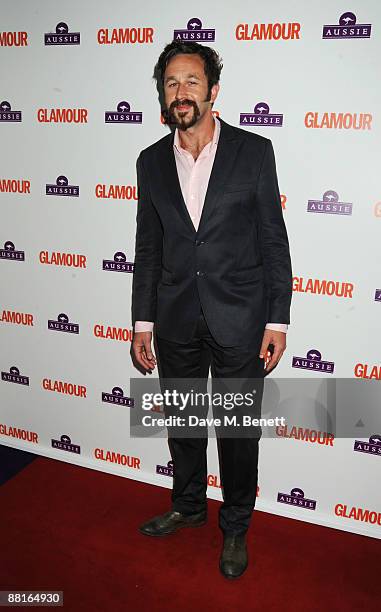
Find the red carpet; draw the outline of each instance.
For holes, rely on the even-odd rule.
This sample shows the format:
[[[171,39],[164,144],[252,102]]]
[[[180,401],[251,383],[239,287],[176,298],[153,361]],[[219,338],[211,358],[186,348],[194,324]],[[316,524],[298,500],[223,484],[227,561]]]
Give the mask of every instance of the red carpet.
[[[319,611],[325,608],[342,611],[373,609],[380,598],[381,545],[378,540],[278,517],[261,512],[255,512],[249,538],[250,565],[244,576],[236,581],[228,581],[219,574],[218,565],[222,536],[217,525],[218,502],[209,500],[209,524],[199,529],[185,529],[167,538],[147,538],[136,531],[139,523],[168,509],[170,491],[153,486],[44,458],[39,458],[0,488],[0,536],[1,548],[0,589],[39,590],[64,590],[64,610],[113,612],[126,611],[171,611],[284,610]]]

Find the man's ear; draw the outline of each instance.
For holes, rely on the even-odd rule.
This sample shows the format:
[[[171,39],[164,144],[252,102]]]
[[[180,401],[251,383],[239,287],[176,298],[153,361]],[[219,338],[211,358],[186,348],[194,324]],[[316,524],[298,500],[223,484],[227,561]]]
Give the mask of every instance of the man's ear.
[[[214,85],[213,85],[211,89],[211,97],[210,101],[213,102],[214,102],[217,97],[220,87],[218,83]]]

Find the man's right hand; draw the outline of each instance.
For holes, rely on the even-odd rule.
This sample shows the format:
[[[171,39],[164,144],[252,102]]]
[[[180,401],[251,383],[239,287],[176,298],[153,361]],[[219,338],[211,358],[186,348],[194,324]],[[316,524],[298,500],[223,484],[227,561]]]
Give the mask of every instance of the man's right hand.
[[[155,356],[151,350],[152,332],[135,332],[133,337],[132,346],[133,355],[140,366],[144,368],[145,370],[150,371],[154,370],[157,362]]]

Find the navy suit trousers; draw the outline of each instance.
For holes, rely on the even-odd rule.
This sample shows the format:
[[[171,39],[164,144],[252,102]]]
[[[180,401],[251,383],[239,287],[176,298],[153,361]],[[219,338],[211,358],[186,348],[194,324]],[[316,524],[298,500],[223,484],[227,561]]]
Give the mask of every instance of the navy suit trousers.
[[[238,389],[243,392],[252,387],[252,379],[256,380],[256,405],[253,414],[256,418],[260,416],[263,393],[264,373],[264,361],[259,355],[264,329],[255,341],[243,346],[223,347],[214,340],[208,327],[200,304],[200,313],[193,339],[187,344],[181,344],[156,336],[156,352],[160,379],[193,379],[200,382],[197,391],[205,391],[210,368],[213,387],[213,392],[226,389],[224,381],[230,378],[243,382]],[[242,428],[232,436],[220,434],[216,428],[216,434],[223,501],[219,513],[219,525],[223,532],[232,535],[244,534],[249,527],[256,500],[258,477],[258,457],[260,433],[256,436],[249,434]],[[199,513],[207,509],[206,495],[207,487],[207,449],[208,439],[207,428],[199,428],[201,436],[186,437],[168,432],[168,443],[173,463],[174,473],[172,496],[172,509],[185,514]]]

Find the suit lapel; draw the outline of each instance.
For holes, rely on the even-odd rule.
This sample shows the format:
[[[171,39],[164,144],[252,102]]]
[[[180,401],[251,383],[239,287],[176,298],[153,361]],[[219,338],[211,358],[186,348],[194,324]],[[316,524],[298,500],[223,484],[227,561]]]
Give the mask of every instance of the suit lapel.
[[[208,185],[203,208],[199,225],[198,232],[201,230],[211,216],[215,208],[222,196],[224,191],[224,186],[228,179],[235,163],[240,143],[240,139],[234,129],[230,125],[219,119],[221,123],[221,129],[215,157]]]
[[[191,230],[195,233],[195,229],[184,200],[182,193],[177,171],[175,156],[173,151],[174,131],[170,136],[169,140],[166,142],[163,152],[163,168],[165,168],[162,178],[170,194],[172,202],[185,222]]]
[[[221,123],[221,129],[215,157],[208,185],[201,217],[197,233],[201,230],[208,220],[223,193],[225,183],[228,179],[235,162],[241,140],[233,128],[222,120],[218,118]],[[163,166],[167,170],[162,177],[170,194],[172,202],[191,231],[196,235],[196,231],[190,216],[183,197],[179,180],[173,148],[174,132],[167,141],[163,151]]]

